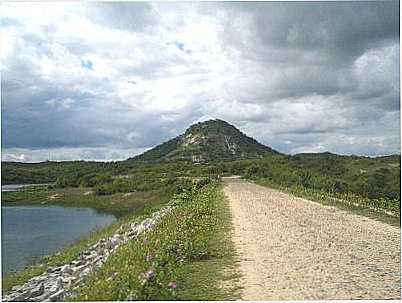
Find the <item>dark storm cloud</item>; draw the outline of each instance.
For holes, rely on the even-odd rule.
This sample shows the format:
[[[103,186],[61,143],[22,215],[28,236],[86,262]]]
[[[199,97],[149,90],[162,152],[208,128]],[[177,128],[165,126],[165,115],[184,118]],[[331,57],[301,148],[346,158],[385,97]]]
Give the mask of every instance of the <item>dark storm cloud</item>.
[[[309,51],[314,54],[323,51],[322,56],[331,61],[338,60],[342,62],[347,62],[359,56],[366,50],[377,46],[384,41],[399,39],[399,1],[382,1],[360,2],[349,2],[262,2],[250,4],[245,2],[235,3],[223,3],[224,7],[233,13],[230,17],[239,18],[245,18],[238,11],[244,11],[252,20],[253,29],[259,33],[255,37],[255,42],[263,44],[256,50],[264,52],[273,48],[284,50],[291,48]]]
[[[239,41],[243,42],[244,52],[244,58],[255,61],[268,68],[277,67],[282,70],[277,85],[271,95],[278,98],[308,95],[314,93],[329,95],[348,92],[355,89],[359,81],[354,77],[352,69],[354,61],[371,49],[399,44],[399,1],[373,2],[328,2],[324,3],[312,2],[262,2],[250,4],[246,3],[226,3],[222,6],[229,10],[231,19],[242,19],[248,15],[251,32],[256,34],[245,40],[238,39],[238,28],[227,26],[225,33],[225,40],[234,45],[239,45]]]

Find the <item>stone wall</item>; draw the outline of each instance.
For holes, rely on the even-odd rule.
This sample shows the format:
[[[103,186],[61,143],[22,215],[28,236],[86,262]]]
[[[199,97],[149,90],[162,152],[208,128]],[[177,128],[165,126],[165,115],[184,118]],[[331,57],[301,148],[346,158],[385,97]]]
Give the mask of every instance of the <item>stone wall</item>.
[[[116,233],[109,237],[102,239],[81,253],[77,259],[67,264],[57,267],[52,267],[42,274],[32,278],[22,286],[14,286],[9,294],[3,297],[3,301],[61,301],[69,294],[72,287],[81,281],[87,276],[101,267],[112,253],[113,254],[118,247],[137,237],[142,233],[152,230],[161,219],[172,211],[173,206],[168,206],[154,213],[148,218],[140,222],[133,222],[120,227]]]

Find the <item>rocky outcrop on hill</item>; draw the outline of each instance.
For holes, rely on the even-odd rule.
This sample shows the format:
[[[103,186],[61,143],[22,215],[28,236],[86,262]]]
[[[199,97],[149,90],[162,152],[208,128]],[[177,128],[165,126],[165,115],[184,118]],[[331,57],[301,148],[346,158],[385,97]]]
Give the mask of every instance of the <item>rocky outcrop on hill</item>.
[[[149,150],[142,154],[130,159],[125,162],[146,162],[183,161],[195,163],[204,163],[218,160],[236,160],[261,158],[268,155],[279,154],[278,152],[269,147],[258,142],[254,139],[246,135],[234,126],[222,120],[216,119],[193,124],[184,133]]]
[[[130,223],[119,228],[117,232],[111,236],[100,240],[85,251],[83,251],[77,259],[67,264],[56,267],[50,267],[47,271],[40,275],[32,278],[22,286],[15,286],[10,293],[3,297],[3,301],[31,301],[35,302],[44,301],[61,301],[70,294],[73,287],[83,280],[86,277],[98,269],[103,265],[110,255],[114,253],[117,248],[131,240],[135,239],[142,233],[152,230],[161,219],[172,211],[173,206],[167,206],[161,210],[152,214],[149,218],[144,219],[143,221]]]

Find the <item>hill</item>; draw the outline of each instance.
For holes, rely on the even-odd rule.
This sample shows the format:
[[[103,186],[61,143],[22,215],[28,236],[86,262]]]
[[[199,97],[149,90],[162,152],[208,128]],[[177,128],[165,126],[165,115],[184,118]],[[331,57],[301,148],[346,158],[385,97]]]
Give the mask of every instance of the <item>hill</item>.
[[[254,139],[244,134],[234,126],[222,120],[216,119],[192,125],[182,134],[138,156],[129,159],[126,161],[143,161],[150,162],[173,161],[187,161],[195,163],[202,163],[225,160],[229,161],[234,160],[260,158],[270,154],[280,154],[276,151],[258,142]]]
[[[346,156],[329,153],[308,153],[293,155],[282,154],[262,144],[244,134],[234,126],[224,121],[215,119],[192,125],[182,134],[139,155],[124,161],[108,162],[93,162],[81,161],[30,163],[2,162],[2,184],[33,183],[48,183],[57,181],[58,186],[82,186],[91,187],[97,184],[105,192],[159,188],[161,180],[166,182],[191,176],[196,177],[210,175],[241,175],[260,182],[267,182],[272,185],[289,188],[301,188],[328,193],[334,195],[351,193],[371,199],[382,198],[400,200],[400,155],[396,155],[380,157]],[[128,176],[130,181],[135,183],[135,186],[118,180],[116,184],[110,184],[120,176]],[[106,191],[101,183],[108,183]]]

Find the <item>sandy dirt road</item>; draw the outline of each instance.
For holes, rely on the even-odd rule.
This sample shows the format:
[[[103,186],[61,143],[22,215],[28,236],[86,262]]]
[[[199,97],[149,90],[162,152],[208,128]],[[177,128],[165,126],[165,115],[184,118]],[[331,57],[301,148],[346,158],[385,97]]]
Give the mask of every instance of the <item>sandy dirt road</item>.
[[[400,229],[383,223],[303,199],[237,179],[225,179],[225,194],[229,198],[234,224],[234,241],[239,257],[241,276],[242,300],[303,300],[326,299],[400,299]]]

